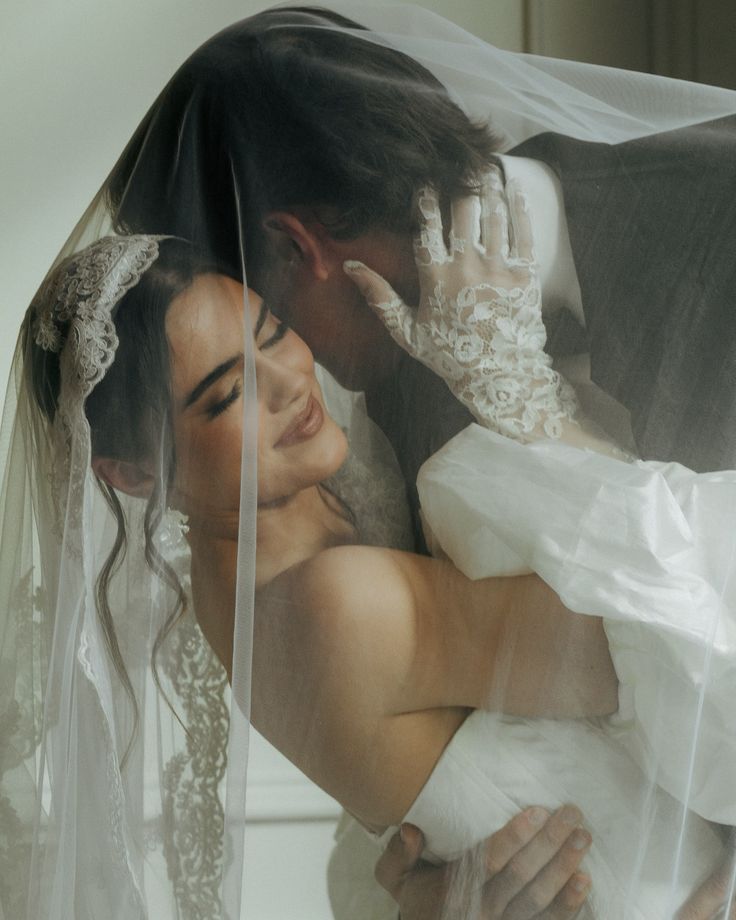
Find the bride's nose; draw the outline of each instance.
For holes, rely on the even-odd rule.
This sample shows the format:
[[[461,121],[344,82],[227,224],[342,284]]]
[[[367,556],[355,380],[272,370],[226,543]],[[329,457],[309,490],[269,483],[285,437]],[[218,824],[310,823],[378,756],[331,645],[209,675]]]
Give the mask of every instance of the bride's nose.
[[[256,360],[256,375],[258,398],[272,413],[276,413],[305,398],[310,391],[310,376],[298,367],[294,367],[286,363],[262,357]]]

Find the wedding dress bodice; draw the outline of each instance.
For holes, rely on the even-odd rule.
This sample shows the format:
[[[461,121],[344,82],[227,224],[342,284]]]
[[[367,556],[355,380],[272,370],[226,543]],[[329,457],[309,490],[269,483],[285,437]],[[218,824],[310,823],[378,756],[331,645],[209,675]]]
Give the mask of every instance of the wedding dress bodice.
[[[594,883],[586,910],[597,920],[666,920],[717,864],[721,850],[720,837],[703,817],[732,825],[736,817],[732,778],[736,767],[732,706],[736,684],[736,626],[728,602],[734,588],[730,567],[736,537],[732,534],[736,473],[696,474],[676,464],[621,462],[549,440],[525,447],[473,425],[452,440],[423,466],[418,482],[423,514],[436,553],[445,553],[471,578],[537,571],[575,612],[602,615],[621,689],[619,711],[611,718],[591,720],[514,719],[481,711],[472,714],[451,741],[405,819],[423,828],[429,849],[442,860],[453,859],[532,803],[554,808],[570,800],[581,808],[594,841],[586,861]]]
[[[426,463],[418,480],[427,530],[437,552],[449,555],[470,577],[538,570],[562,595],[568,606],[580,612],[603,614],[620,685],[620,710],[614,718],[579,720],[517,719],[480,711],[473,713],[452,739],[405,819],[423,829],[430,854],[450,860],[500,827],[523,808],[535,803],[551,809],[570,801],[581,807],[594,842],[584,864],[594,879],[586,916],[600,920],[666,920],[716,865],[722,851],[721,838],[709,823],[691,811],[683,820],[682,764],[692,733],[698,697],[692,671],[714,626],[703,608],[700,621],[692,617],[692,571],[682,570],[687,551],[712,586],[717,562],[704,544],[704,529],[711,537],[725,473],[690,480],[684,468],[661,464],[625,464],[548,441],[534,448],[521,446],[472,425]],[[353,821],[344,819],[332,863],[333,904],[337,917],[395,918],[395,904],[372,881],[372,866],[379,854],[374,841],[362,838]],[[728,821],[728,792],[713,745],[722,747],[729,735],[717,733],[729,709],[727,696],[706,698],[704,733],[701,764],[717,794],[707,807],[725,808],[708,816]],[[719,619],[713,675],[724,675],[734,643],[732,623]],[[608,522],[613,505],[621,512],[621,477],[630,479],[629,500],[619,521],[618,559],[611,557],[618,535]],[[707,791],[698,777],[689,792],[690,804],[702,805]],[[629,593],[618,588],[622,570],[635,573]],[[678,498],[695,519],[684,529]],[[726,528],[729,509],[721,503],[720,525]],[[648,540],[631,529],[632,521],[649,532]],[[360,476],[343,475],[358,487]],[[578,506],[588,502],[588,517]],[[651,760],[656,749],[665,755]]]

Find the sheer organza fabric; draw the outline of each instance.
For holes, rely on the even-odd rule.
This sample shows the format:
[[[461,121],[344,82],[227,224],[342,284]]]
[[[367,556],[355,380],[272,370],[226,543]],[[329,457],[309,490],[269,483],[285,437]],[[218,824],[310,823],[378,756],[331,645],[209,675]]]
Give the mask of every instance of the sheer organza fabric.
[[[730,473],[704,480],[696,475],[736,467],[732,319],[736,206],[732,205],[736,94],[712,87],[499,51],[434,15],[407,6],[338,5],[330,6],[362,27],[313,11],[278,9],[231,27],[198,50],[165,88],[53,267],[107,236],[122,237],[128,266],[131,234],[185,238],[210,265],[245,283],[283,313],[295,299],[293,254],[268,235],[271,215],[307,208],[342,245],[378,228],[410,241],[418,184],[447,181],[455,151],[445,122],[427,127],[426,136],[396,142],[432,146],[433,166],[392,159],[390,120],[375,99],[421,100],[430,116],[436,100],[491,126],[500,163],[528,198],[550,351],[587,413],[627,451],[671,467],[601,459],[554,442],[531,449],[466,427],[474,421],[439,378],[405,360],[388,379],[366,383],[368,408],[324,374],[325,403],[347,433],[352,453],[329,487],[350,510],[360,542],[449,556],[471,579],[534,570],[577,612],[605,617],[620,682],[621,710],[609,720],[517,720],[504,715],[504,674],[495,679],[491,714],[476,713],[462,725],[410,813],[439,857],[454,858],[528,804],[580,803],[600,846],[591,855],[591,917],[668,917],[722,857],[720,825],[736,820],[727,765],[733,761],[734,725],[727,711],[734,666],[731,544],[728,523],[736,487]],[[16,352],[2,426],[0,752],[0,917],[9,918],[249,917],[244,842],[255,603],[259,471],[255,344],[245,335],[239,521],[233,593],[234,631],[231,681],[197,625],[186,526],[162,487],[152,502],[120,494],[128,545],[109,582],[108,600],[126,688],[100,610],[99,582],[119,527],[95,480],[85,400],[114,359],[117,344],[109,329],[95,348],[96,371],[64,426],[41,411],[26,333]],[[362,831],[344,824],[330,883],[336,917],[396,916],[397,911],[374,885],[368,852],[350,843]],[[472,858],[447,916],[482,917],[474,898]],[[336,336],[345,356],[359,356],[367,347],[347,315]],[[166,425],[155,433],[158,457],[168,456]],[[146,559],[146,527],[161,565]],[[113,314],[125,287],[116,276]],[[79,291],[65,297],[76,309],[85,300]],[[97,319],[103,295],[87,299]],[[77,371],[61,367],[62,388]],[[149,268],[138,265],[134,287]]]

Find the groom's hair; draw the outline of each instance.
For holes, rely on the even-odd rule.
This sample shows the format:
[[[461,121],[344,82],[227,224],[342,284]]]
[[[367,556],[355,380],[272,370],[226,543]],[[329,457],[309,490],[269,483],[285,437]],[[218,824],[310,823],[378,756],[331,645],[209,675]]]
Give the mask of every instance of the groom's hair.
[[[238,269],[243,238],[250,277],[260,252],[263,216],[271,210],[310,207],[334,238],[351,239],[373,228],[409,232],[416,189],[428,183],[450,198],[471,192],[492,159],[497,143],[487,123],[474,123],[450,97],[444,86],[418,62],[374,38],[369,30],[337,14],[315,8],[297,7],[266,11],[222,31],[197,50],[177,72],[146,116],[108,179],[107,198],[118,230],[181,235]]]

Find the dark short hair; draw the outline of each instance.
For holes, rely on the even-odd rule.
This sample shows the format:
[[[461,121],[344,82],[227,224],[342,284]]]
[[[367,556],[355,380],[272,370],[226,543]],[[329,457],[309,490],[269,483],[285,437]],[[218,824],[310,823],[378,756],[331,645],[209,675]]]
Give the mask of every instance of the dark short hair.
[[[324,209],[317,213],[333,236],[348,239],[374,228],[407,231],[411,226],[412,199],[419,186],[430,184],[449,197],[469,193],[492,160],[497,143],[487,123],[474,123],[450,97],[444,86],[425,68],[402,52],[360,36],[363,27],[333,12],[305,7],[268,10],[225,29],[198,49],[182,66],[151,108],[112,172],[107,185],[108,202],[119,231],[175,233],[240,269],[242,240],[251,272],[261,253],[261,220],[269,210],[305,206]]]

